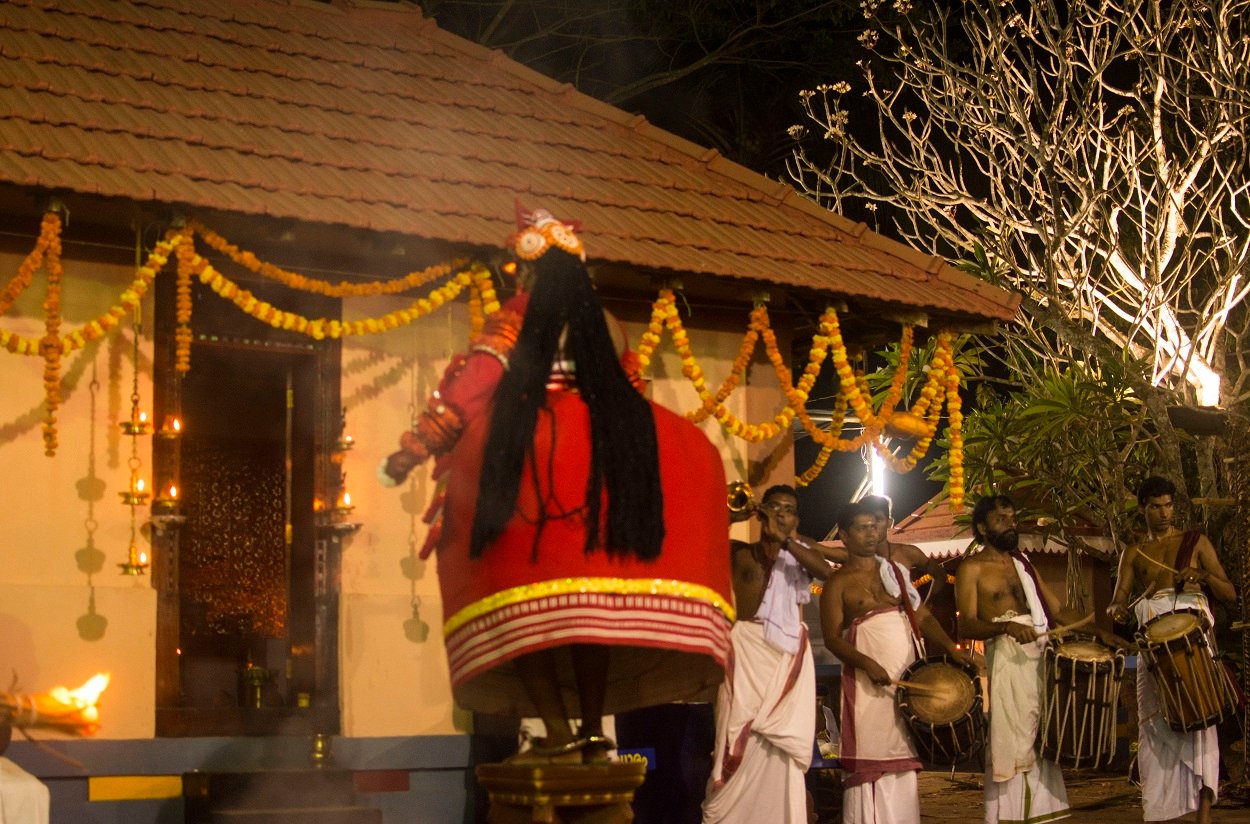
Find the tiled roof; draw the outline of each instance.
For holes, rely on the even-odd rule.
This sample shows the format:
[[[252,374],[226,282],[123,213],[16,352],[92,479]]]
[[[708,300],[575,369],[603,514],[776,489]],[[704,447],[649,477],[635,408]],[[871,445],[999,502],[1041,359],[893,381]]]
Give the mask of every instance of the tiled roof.
[[[0,182],[410,235],[493,248],[513,229],[513,199],[582,221],[589,252],[597,261],[779,284],[823,294],[883,301],[961,319],[1010,319],[1019,299],[807,201],[786,184],[771,181],[700,147],[438,28],[413,5],[352,0],[327,4],[297,0],[5,0],[0,15]]]

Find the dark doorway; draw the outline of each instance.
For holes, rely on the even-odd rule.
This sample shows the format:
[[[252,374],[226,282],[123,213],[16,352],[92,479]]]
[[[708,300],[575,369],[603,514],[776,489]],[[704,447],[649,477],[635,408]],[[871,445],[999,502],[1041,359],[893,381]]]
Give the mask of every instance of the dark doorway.
[[[301,339],[259,323],[204,289],[195,294],[190,370],[181,376],[173,370],[174,321],[162,294],[157,295],[157,421],[177,415],[182,426],[176,439],[153,442],[156,474],[179,485],[176,528],[165,528],[154,540],[153,577],[159,591],[157,735],[240,735],[332,733],[338,731],[337,649],[336,645],[338,538],[318,528],[317,505],[338,483],[337,467],[329,460],[338,420],[338,344]],[[337,311],[337,302],[285,293],[278,300],[314,317]]]

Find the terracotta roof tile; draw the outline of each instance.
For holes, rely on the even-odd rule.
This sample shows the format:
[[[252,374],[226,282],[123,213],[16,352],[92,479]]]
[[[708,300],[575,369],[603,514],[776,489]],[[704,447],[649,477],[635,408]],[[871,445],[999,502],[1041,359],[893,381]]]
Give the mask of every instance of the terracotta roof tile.
[[[342,0],[331,5],[300,0],[7,0],[0,5],[0,176],[4,182],[400,233],[496,248],[512,228],[513,198],[581,221],[593,258],[645,267],[782,284],[824,295],[897,303],[961,320],[1008,319],[1019,299],[817,206],[778,181],[766,179],[704,148],[442,30],[411,5]]]

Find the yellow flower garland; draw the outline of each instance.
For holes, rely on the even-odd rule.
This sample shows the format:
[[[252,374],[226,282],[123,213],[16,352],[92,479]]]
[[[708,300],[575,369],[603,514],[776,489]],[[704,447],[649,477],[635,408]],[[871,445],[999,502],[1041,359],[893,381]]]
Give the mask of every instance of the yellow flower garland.
[[[112,306],[101,315],[71,332],[60,337],[60,353],[64,355],[83,348],[89,343],[102,338],[139,304],[153,280],[165,265],[173,243],[167,240],[158,243],[144,265],[139,268],[135,279],[119,296],[118,303]],[[31,338],[0,330],[0,347],[16,354],[31,356],[41,355],[42,339]]]
[[[61,343],[60,336],[61,314],[61,287],[63,276],[61,257],[60,216],[49,213],[56,223],[56,229],[47,245],[44,264],[47,275],[47,290],[43,307],[45,314],[45,335],[40,341],[40,350],[45,362],[43,376],[45,391],[45,417],[41,429],[45,447],[45,456],[54,457],[58,446],[57,429],[57,411],[61,403],[60,384]]]
[[[449,274],[456,268],[466,265],[466,261],[458,260],[445,264],[434,265],[393,280],[364,283],[354,283],[342,282],[333,284],[294,273],[260,260],[251,252],[243,251],[197,221],[189,221],[188,230],[200,236],[210,247],[227,256],[236,263],[257,274],[280,283],[292,289],[338,298],[389,295],[398,294],[423,285]]]
[[[59,216],[52,212],[45,214],[41,222],[41,231],[34,247],[19,266],[18,273],[6,286],[0,296],[0,315],[6,314],[17,299],[32,283],[34,274],[43,264],[44,256],[50,244],[59,238],[61,224]]]
[[[191,271],[207,286],[220,296],[230,301],[247,314],[273,327],[295,332],[319,340],[380,333],[407,325],[454,299],[464,288],[474,281],[481,283],[490,279],[490,271],[475,263],[469,270],[456,273],[449,282],[431,292],[428,297],[417,299],[405,309],[393,311],[379,317],[345,322],[327,318],[310,319],[296,313],[281,310],[253,295],[216,270],[200,255],[194,254],[190,262]]]
[[[796,386],[781,354],[764,305],[759,303],[752,311],[748,329],[727,377],[715,395],[708,390],[703,372],[690,347],[689,336],[681,322],[672,289],[663,289],[653,304],[651,318],[637,348],[641,369],[648,367],[667,327],[682,361],[682,374],[690,381],[701,399],[701,406],[685,415],[696,423],[713,416],[728,433],[752,443],[772,439],[790,426],[796,415],[821,450],[813,464],[795,479],[799,486],[809,485],[823,470],[833,452],[858,450],[871,443],[896,473],[910,472],[929,449],[940,421],[943,396],[952,412],[951,445],[952,477],[952,505],[962,506],[962,445],[958,396],[959,374],[952,357],[949,330],[940,330],[926,382],[910,411],[898,410],[914,341],[914,330],[909,324],[903,327],[898,364],[880,409],[873,411],[865,378],[855,372],[842,338],[837,312],[830,306],[822,316],[803,374]],[[761,335],[788,404],[771,421],[753,425],[739,420],[723,404],[739,383]],[[830,349],[840,385],[833,422],[827,430],[817,426],[806,410],[807,399]],[[896,418],[903,429],[917,429],[918,440],[906,456],[897,456],[879,439],[884,429]],[[842,440],[841,425],[847,407],[854,409],[864,428],[857,438]]]

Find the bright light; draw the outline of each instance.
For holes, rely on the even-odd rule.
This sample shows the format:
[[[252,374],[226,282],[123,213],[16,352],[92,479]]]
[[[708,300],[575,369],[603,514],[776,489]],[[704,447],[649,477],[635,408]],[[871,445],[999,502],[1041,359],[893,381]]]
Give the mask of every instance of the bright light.
[[[871,453],[870,464],[869,468],[872,494],[878,496],[884,496],[886,492],[885,461],[874,448]]]

